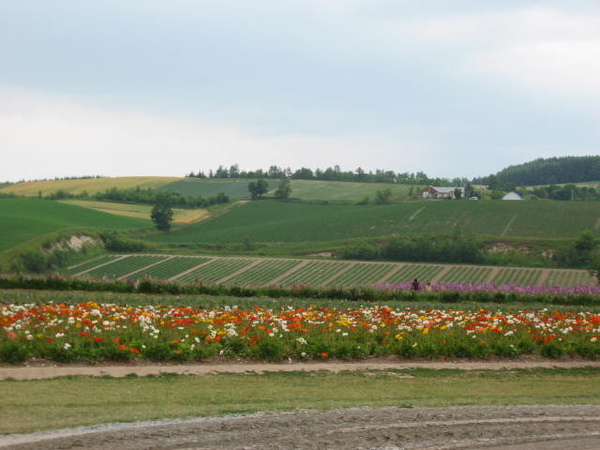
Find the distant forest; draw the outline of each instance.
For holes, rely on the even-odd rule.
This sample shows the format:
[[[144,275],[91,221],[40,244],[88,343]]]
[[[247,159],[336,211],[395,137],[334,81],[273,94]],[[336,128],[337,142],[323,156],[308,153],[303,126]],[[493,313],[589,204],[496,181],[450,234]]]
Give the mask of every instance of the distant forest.
[[[348,182],[392,183],[419,185],[425,184],[443,186],[447,185],[464,186],[469,182],[466,178],[455,178],[451,180],[442,178],[431,178],[422,172],[411,173],[407,172],[399,173],[389,170],[365,171],[360,167],[353,171],[342,171],[338,165],[324,169],[313,170],[305,167],[292,172],[290,168],[284,168],[276,166],[270,166],[268,170],[259,169],[252,171],[246,171],[240,170],[238,164],[228,167],[220,166],[215,170],[210,169],[208,173],[201,171],[188,173],[187,177],[213,179],[240,178],[257,179],[255,178],[278,179],[287,178],[301,180],[337,181]]]
[[[494,185],[498,183],[506,183],[518,186],[530,186],[588,182],[593,181],[600,181],[600,156],[587,156],[579,157],[568,156],[564,157],[540,158],[530,162],[505,168],[494,175],[473,179],[472,184]]]

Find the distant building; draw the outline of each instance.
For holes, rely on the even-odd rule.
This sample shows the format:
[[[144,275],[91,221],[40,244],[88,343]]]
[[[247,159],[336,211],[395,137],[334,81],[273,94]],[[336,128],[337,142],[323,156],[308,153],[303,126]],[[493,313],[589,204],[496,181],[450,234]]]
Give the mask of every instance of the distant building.
[[[460,187],[440,187],[428,186],[422,190],[422,197],[432,199],[455,199],[455,190],[458,189],[461,193],[461,197],[464,197],[464,188]]]
[[[524,200],[523,196],[517,192],[513,191],[506,194],[502,197],[502,200]]]

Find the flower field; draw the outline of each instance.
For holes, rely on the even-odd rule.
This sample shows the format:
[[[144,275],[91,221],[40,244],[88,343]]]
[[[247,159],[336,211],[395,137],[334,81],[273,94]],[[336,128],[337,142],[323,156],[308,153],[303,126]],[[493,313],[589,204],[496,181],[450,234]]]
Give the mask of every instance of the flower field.
[[[271,285],[288,286],[298,285],[346,287],[404,283],[417,278],[423,283],[484,284],[534,286],[563,286],[594,285],[594,279],[585,270],[575,270],[489,267],[482,266],[339,261],[278,259],[274,258],[252,258],[192,256],[146,255],[123,255],[119,256],[105,256],[68,269],[63,273],[77,277],[141,280],[146,278],[156,280],[175,280],[180,283],[234,284],[248,286],[267,286]]]
[[[600,313],[541,310],[510,311],[475,309],[406,309],[381,306],[345,308],[308,306],[304,307],[284,306],[278,308],[221,306],[212,308],[126,305],[88,301],[74,304],[47,303],[7,304],[0,306],[0,363],[17,363],[33,358],[42,358],[62,362],[85,361],[126,361],[136,359],[159,361],[197,361],[216,356],[233,357],[272,361],[287,359],[355,359],[375,355],[397,355],[408,357],[442,358],[465,357],[517,357],[523,355],[539,355],[552,358],[568,355],[593,358],[600,356]]]

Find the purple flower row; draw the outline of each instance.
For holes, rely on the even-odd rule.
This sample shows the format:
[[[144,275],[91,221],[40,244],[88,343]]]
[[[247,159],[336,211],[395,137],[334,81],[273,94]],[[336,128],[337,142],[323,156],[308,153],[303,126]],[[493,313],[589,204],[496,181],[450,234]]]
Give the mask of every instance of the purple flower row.
[[[534,295],[539,294],[574,295],[600,295],[600,286],[581,285],[569,286],[535,285],[493,284],[495,283],[465,283],[461,284],[455,283],[432,283],[428,285],[420,283],[419,290],[429,290],[437,292],[446,291],[469,292],[503,292]],[[382,284],[377,287],[384,290],[412,290],[412,283]]]

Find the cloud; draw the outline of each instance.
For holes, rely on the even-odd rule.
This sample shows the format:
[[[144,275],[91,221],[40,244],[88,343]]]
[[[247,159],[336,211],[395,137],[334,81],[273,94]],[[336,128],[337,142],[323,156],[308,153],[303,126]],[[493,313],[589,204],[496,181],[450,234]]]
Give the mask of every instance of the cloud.
[[[600,62],[597,56],[600,52],[600,14],[571,12],[551,7],[532,7],[503,12],[485,12],[443,16],[418,20],[406,25],[407,32],[421,43],[453,54],[455,71],[463,76],[482,77],[502,88],[502,84],[517,84],[548,95],[575,95],[581,98],[591,96],[590,102],[596,102],[600,92],[600,80],[596,75],[600,68]]]
[[[249,170],[277,165],[294,169],[304,166],[313,168],[339,165],[350,171],[360,166],[367,169],[398,167],[398,171],[424,170],[423,152],[428,146],[417,141],[400,142],[358,133],[337,137],[289,134],[275,136],[225,123],[216,123],[127,109],[99,107],[79,102],[17,89],[0,88],[0,147],[10,149],[12,157],[0,167],[0,180],[35,179],[59,176],[90,175],[122,176],[145,175],[161,175],[182,176],[193,170],[207,170],[223,165],[239,164],[242,169]]]

